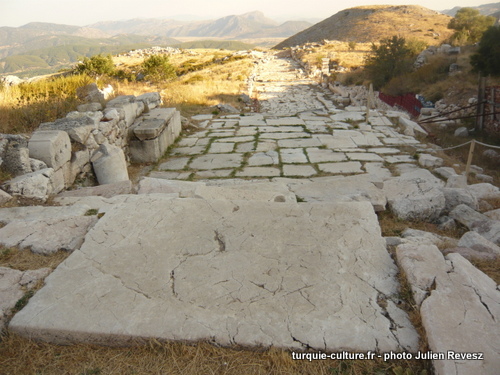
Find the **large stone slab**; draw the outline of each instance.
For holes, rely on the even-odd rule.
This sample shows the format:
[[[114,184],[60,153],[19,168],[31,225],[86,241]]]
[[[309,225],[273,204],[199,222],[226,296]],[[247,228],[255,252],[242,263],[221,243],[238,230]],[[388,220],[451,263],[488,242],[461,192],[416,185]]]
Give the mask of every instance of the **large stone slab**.
[[[387,180],[384,184],[384,190],[391,210],[400,218],[404,220],[434,220],[438,218],[445,207],[445,197],[441,189],[444,183],[433,175],[428,170],[418,169],[412,172],[406,173],[398,177]]]
[[[45,280],[46,284],[11,321],[10,330],[21,335],[57,343],[88,342],[122,346],[141,338],[152,338],[188,341],[209,340],[222,345],[273,346],[304,349],[309,347],[328,351],[347,350],[417,350],[418,338],[407,317],[390,299],[397,294],[396,267],[386,250],[377,220],[369,203],[282,203],[231,201],[209,201],[201,199],[166,199],[145,195],[109,210],[89,233],[83,246],[69,257]]]
[[[51,218],[41,220],[19,221],[12,221],[4,227],[0,229],[0,245],[7,247],[18,247],[21,249],[30,248],[32,252],[43,254],[50,254],[61,250],[72,251],[80,247],[88,230],[97,222],[97,216],[78,216],[63,219]]]
[[[397,257],[412,287],[415,299],[420,308],[422,322],[425,329],[430,350],[435,353],[444,353],[445,358],[433,361],[437,375],[460,374],[497,374],[500,367],[500,349],[499,345],[500,329],[498,323],[500,316],[500,293],[495,282],[475,267],[460,255],[455,253],[449,254],[444,258],[438,248],[432,245],[405,244],[397,247]],[[482,353],[483,358],[462,358],[467,353]],[[451,350],[458,357],[448,357]]]
[[[242,154],[207,154],[194,158],[190,165],[190,168],[195,169],[207,170],[227,168],[235,168],[240,166],[243,159]]]

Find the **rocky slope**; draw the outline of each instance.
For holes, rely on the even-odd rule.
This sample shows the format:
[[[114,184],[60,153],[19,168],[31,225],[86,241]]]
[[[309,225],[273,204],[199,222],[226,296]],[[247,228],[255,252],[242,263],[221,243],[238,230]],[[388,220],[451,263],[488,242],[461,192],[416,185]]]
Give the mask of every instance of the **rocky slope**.
[[[363,42],[374,42],[386,37],[397,35],[416,38],[425,41],[430,44],[437,44],[447,38],[451,33],[447,27],[450,17],[420,6],[408,5],[395,6],[379,5],[375,6],[364,6],[347,9],[336,14],[289,38],[279,44],[275,48],[280,49],[310,42],[317,42],[325,39],[332,40]]]

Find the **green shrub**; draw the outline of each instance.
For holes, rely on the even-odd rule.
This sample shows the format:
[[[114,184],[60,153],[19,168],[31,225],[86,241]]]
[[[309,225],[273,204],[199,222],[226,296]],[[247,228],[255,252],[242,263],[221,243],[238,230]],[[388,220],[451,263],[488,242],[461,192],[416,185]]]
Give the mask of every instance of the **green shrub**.
[[[453,44],[456,45],[473,44],[478,42],[481,38],[483,34],[489,27],[494,25],[496,21],[495,17],[481,15],[479,10],[465,7],[458,10],[454,18],[449,21],[448,28],[455,30],[455,32],[450,39]]]
[[[90,76],[95,77],[106,75],[112,75],[115,71],[115,67],[112,58],[111,54],[105,55],[98,54],[89,58],[85,57],[82,62],[76,65],[75,70],[78,73],[82,74],[86,74]]]
[[[158,82],[171,79],[177,76],[175,67],[170,63],[167,55],[153,55],[145,59],[141,67],[144,75],[147,80],[155,82]]]

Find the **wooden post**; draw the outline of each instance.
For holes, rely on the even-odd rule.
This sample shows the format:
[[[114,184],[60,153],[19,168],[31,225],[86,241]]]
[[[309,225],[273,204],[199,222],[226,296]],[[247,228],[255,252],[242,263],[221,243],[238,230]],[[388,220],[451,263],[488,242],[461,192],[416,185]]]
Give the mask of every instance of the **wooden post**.
[[[481,76],[481,72],[480,74],[478,90],[478,103],[477,110],[476,125],[475,129],[478,134],[482,132],[484,125],[485,106],[484,103],[485,99],[486,83],[486,77]]]
[[[469,152],[466,168],[466,179],[467,181],[470,170],[470,166],[472,162],[474,152],[475,144],[475,140],[472,140]]]

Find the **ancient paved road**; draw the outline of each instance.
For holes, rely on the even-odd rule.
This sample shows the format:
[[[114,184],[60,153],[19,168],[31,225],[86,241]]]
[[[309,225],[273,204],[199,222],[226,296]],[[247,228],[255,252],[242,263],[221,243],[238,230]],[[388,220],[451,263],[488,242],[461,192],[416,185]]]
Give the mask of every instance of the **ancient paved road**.
[[[373,111],[366,120],[366,109],[358,107],[337,108],[333,101],[334,95],[311,80],[303,77],[293,60],[269,58],[258,65],[254,74],[253,92],[259,98],[260,112],[246,115],[227,115],[223,116],[201,115],[195,117],[206,130],[184,137],[172,151],[169,160],[158,167],[159,172],[152,173],[151,177],[174,179],[236,177],[309,177],[331,175],[345,175],[371,173],[381,177],[389,176],[387,164],[415,161],[411,156],[400,150],[401,146],[419,145],[415,138],[397,133],[389,119]]]
[[[387,117],[374,113],[367,119],[363,108],[337,108],[333,103],[334,96],[304,77],[289,60],[268,58],[257,65],[253,88],[260,100],[261,112],[247,115],[195,116],[205,130],[181,138],[169,158],[140,183],[137,195],[118,196],[108,200],[98,197],[76,198],[77,202],[99,207],[105,214],[88,233],[80,250],[76,251],[46,279],[46,285],[11,322],[10,329],[34,337],[62,343],[80,341],[122,345],[138,338],[209,340],[219,344],[262,345],[304,349],[341,350],[417,350],[418,336],[404,312],[398,307],[397,268],[386,249],[374,210],[384,209],[386,201],[376,184],[391,175],[388,164],[414,160],[398,147],[419,143],[414,138],[398,134]],[[242,180],[237,177],[259,178],[255,181]]]

